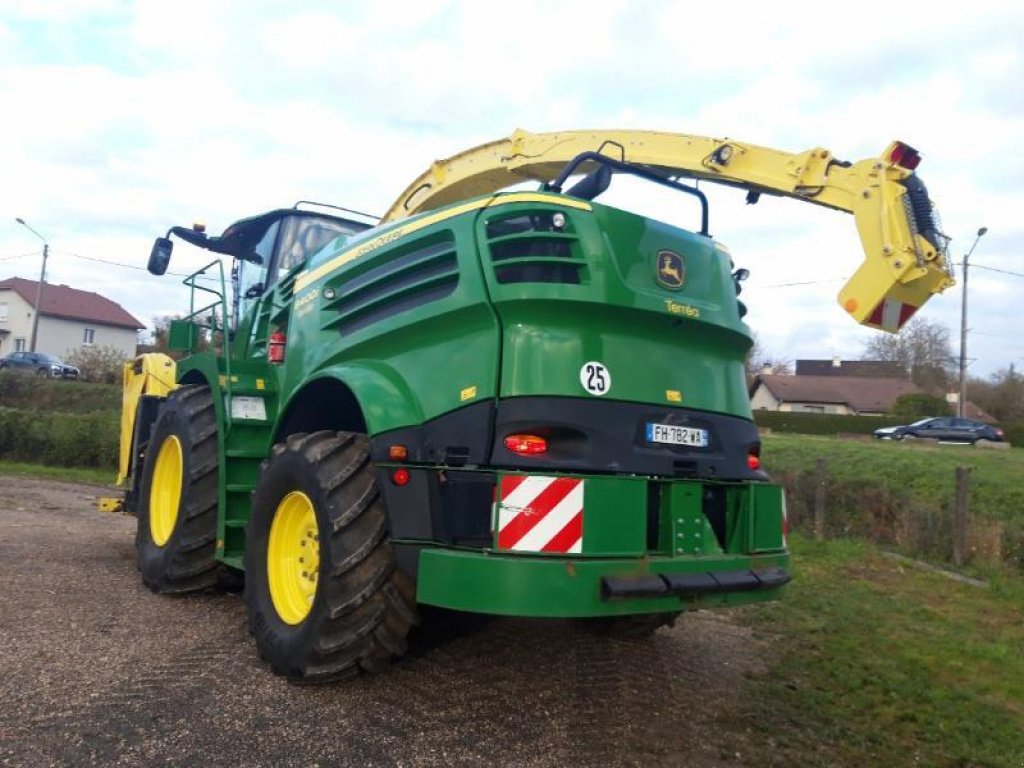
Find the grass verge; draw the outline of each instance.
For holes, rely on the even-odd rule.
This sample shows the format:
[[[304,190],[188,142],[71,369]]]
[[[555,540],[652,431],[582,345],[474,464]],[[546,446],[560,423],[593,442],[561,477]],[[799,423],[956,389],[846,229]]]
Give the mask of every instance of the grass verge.
[[[969,466],[968,553],[974,567],[1000,563],[1024,574],[1024,452],[918,442],[913,443],[791,435],[768,435],[763,438],[762,459],[771,476],[786,487],[792,527],[807,530],[811,522],[818,482],[815,465],[818,458],[827,461],[826,508],[826,532],[831,536],[855,536],[901,549],[910,555],[946,562],[952,558],[956,467]]]
[[[0,461],[0,475],[19,475],[52,479],[61,481],[108,486],[113,487],[116,477],[116,472],[108,469],[55,467],[6,461]]]
[[[760,688],[750,720],[761,733],[767,765],[834,766],[1024,766],[1024,581],[1003,571],[985,589],[954,582],[938,574],[918,570],[887,558],[869,544],[847,540],[820,542],[792,537],[795,579],[780,602],[742,610],[738,615],[769,640],[768,677],[753,684]]]
[[[773,475],[813,470],[817,458],[826,458],[830,478],[861,483],[875,483],[904,491],[920,502],[941,505],[951,503],[954,493],[954,475],[956,466],[972,467],[970,482],[972,509],[980,515],[1007,520],[1024,518],[1024,451],[998,450],[956,445],[941,445],[923,441],[908,442],[869,440],[847,440],[819,436],[771,434],[763,437],[762,458],[767,469]]]

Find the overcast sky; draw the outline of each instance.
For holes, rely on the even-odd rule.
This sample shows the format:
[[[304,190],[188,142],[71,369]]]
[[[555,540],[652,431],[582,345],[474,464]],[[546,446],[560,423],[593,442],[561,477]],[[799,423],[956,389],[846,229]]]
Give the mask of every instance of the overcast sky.
[[[201,217],[216,234],[236,219],[310,198],[379,213],[432,161],[509,134],[515,129],[640,128],[732,138],[794,152],[820,146],[849,161],[875,156],[897,137],[917,147],[924,158],[919,170],[939,208],[958,263],[981,225],[990,228],[971,257],[969,354],[975,376],[1024,362],[1024,326],[1018,295],[1024,286],[1024,5],[981,1],[912,7],[893,2],[728,4],[676,2],[380,2],[365,8],[342,2],[56,0],[44,2],[0,2],[0,277],[39,278],[41,243],[14,219],[21,216],[51,243],[47,281],[95,291],[115,300],[142,321],[181,311],[187,300],[178,277],[153,278],[144,270],[153,236]],[[737,191],[713,196],[712,231],[753,274],[743,293],[763,349],[779,359],[857,357],[873,333],[850,320],[834,301],[836,292],[862,259],[852,216],[772,197],[748,208]],[[921,314],[950,328],[954,352],[958,351],[960,285],[927,304]],[[210,255],[179,246],[170,271],[200,267]]]

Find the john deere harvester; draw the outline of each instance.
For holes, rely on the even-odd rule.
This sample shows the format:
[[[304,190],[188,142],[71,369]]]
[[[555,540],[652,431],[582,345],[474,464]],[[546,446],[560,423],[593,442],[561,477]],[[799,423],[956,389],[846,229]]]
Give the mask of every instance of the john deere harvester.
[[[687,609],[774,599],[790,577],[784,497],[763,471],[743,373],[751,338],[738,295],[742,278],[725,247],[710,236],[708,201],[693,179],[744,187],[751,203],[767,193],[853,213],[867,259],[838,296],[841,307],[860,323],[894,332],[933,294],[952,284],[945,247],[911,147],[895,142],[877,158],[843,163],[821,148],[793,155],[735,141],[650,132],[580,131],[537,135],[521,132],[438,163],[408,187],[379,223],[343,210],[301,205],[241,220],[214,237],[197,228],[174,227],[154,244],[149,271],[163,275],[176,237],[217,257],[186,280],[193,297],[187,314],[170,325],[170,347],[186,355],[176,363],[163,355],[144,355],[127,366],[120,474],[127,509],[138,517],[137,549],[142,578],[155,592],[178,593],[209,589],[244,572],[245,599],[259,652],[278,672],[294,680],[323,681],[380,669],[402,652],[424,605],[490,614],[587,619],[654,630]],[[693,209],[693,227],[684,229],[598,203],[602,191],[624,174],[676,191]]]

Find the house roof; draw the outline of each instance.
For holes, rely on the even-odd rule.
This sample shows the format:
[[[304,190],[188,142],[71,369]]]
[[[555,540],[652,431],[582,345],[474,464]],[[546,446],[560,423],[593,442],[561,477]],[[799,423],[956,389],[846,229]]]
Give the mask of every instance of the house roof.
[[[830,359],[828,360],[796,360],[796,375],[827,376],[841,376],[908,379],[910,375],[901,363],[894,361],[870,360],[848,360]]]
[[[754,385],[763,384],[776,399],[783,402],[796,402],[830,404],[845,404],[859,412],[887,412],[899,396],[920,391],[910,380],[879,377],[860,377],[838,376],[776,375],[764,374],[756,377]]]
[[[45,316],[93,322],[100,325],[114,326],[136,330],[146,326],[116,303],[96,293],[75,289],[68,286],[43,283],[39,314]],[[34,306],[38,282],[21,278],[15,277],[0,281],[0,290],[12,290],[30,305]]]

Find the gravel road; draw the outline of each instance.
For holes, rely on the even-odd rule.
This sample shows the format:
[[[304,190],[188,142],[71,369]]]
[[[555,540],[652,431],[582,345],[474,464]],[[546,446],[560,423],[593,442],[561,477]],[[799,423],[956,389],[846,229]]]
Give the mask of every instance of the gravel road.
[[[764,644],[725,612],[694,612],[648,640],[602,639],[568,622],[498,619],[454,633],[421,638],[416,650],[382,675],[324,687],[296,687],[273,675],[257,656],[247,629],[244,604],[238,594],[209,594],[180,598],[158,596],[142,587],[135,565],[133,518],[97,513],[94,502],[104,488],[0,475],[0,766],[151,766],[617,766],[621,765],[710,767],[764,764],[746,720],[749,678],[759,676]]]

